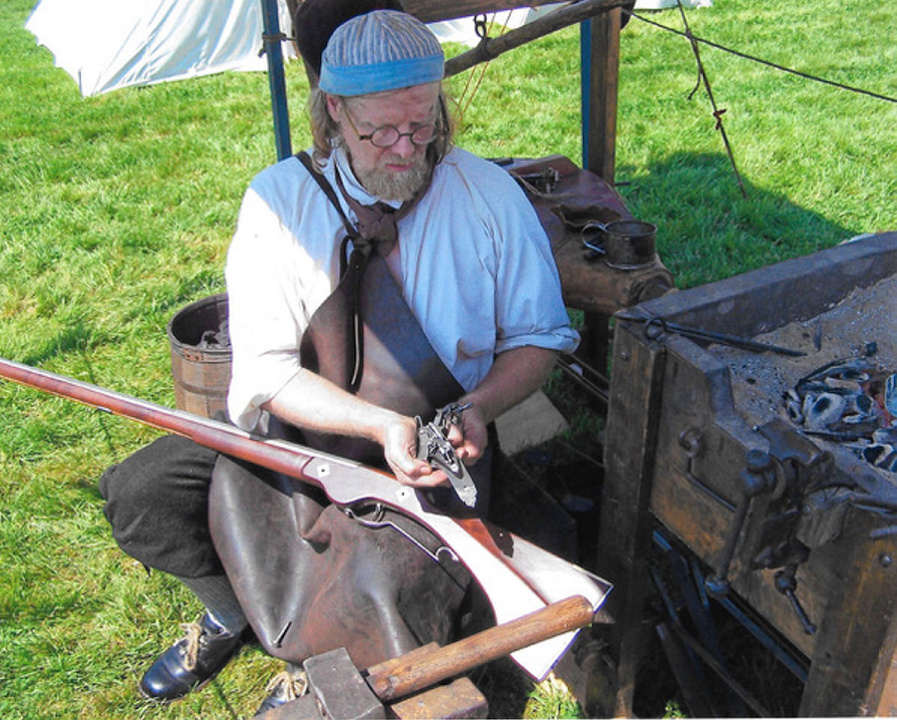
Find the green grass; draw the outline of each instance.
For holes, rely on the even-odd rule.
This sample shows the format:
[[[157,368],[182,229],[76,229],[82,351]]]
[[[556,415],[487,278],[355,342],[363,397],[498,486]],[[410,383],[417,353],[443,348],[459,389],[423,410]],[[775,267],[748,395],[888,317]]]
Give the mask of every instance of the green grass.
[[[23,28],[33,0],[8,0],[0,5],[0,355],[171,406],[174,402],[165,324],[186,303],[223,290],[223,262],[242,194],[251,177],[275,157],[267,80],[263,74],[222,75],[81,99],[75,84]],[[702,54],[749,197],[741,197],[703,91],[688,99],[697,75],[690,48],[684,39],[634,19],[622,33],[616,179],[632,212],[659,225],[658,248],[681,288],[693,286],[833,245],[856,234],[893,229],[897,175],[897,106],[796,78],[704,46]],[[103,470],[155,436],[152,430],[0,381],[0,717],[16,718],[230,718],[252,714],[276,665],[256,650],[247,651],[206,690],[168,709],[151,706],[138,699],[134,686],[144,667],[199,608],[172,578],[146,572],[117,549],[105,523],[96,482]],[[769,0],[717,0],[712,9],[689,12],[693,33],[780,64],[895,97],[897,7],[889,1],[774,3]],[[457,98],[466,109],[458,142],[481,155],[535,157],[557,153],[581,160],[577,29],[568,29],[491,62],[476,96]],[[309,144],[303,107],[307,86],[298,63],[286,68],[295,148]],[[681,28],[678,12],[666,11],[645,16]],[[533,713],[559,716],[572,710],[542,704]],[[453,94],[462,95],[466,75],[451,81]]]

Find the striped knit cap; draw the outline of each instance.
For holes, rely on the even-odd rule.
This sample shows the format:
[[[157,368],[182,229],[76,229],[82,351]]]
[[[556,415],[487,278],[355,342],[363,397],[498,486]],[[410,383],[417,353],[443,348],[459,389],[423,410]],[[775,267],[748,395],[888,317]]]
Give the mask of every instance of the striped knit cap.
[[[323,52],[319,87],[326,93],[343,96],[356,96],[398,89],[441,80],[444,76],[444,55],[440,43],[426,25],[409,14],[390,10],[377,10],[348,20],[335,30]]]

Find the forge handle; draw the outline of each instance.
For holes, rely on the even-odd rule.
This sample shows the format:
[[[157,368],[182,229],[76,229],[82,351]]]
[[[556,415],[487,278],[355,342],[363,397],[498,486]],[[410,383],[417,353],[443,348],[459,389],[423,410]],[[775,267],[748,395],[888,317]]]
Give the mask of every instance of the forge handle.
[[[427,688],[437,683],[528,646],[585,626],[593,622],[594,610],[588,599],[583,596],[574,596],[551,604],[516,620],[496,626],[441,648],[434,643],[417,649],[403,656],[377,664],[366,671],[366,682],[381,701],[391,702]]]

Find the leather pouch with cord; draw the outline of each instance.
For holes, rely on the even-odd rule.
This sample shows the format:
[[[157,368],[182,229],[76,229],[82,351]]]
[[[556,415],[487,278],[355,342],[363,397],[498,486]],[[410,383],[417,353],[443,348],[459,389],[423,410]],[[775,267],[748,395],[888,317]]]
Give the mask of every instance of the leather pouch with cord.
[[[344,646],[357,667],[369,666],[429,642],[447,643],[470,581],[467,571],[440,548],[440,541],[417,523],[392,511],[372,506],[338,509],[307,483],[221,456],[214,469],[209,502],[209,519],[213,542],[237,596],[261,645],[272,655],[293,663]],[[303,365],[366,400],[412,416],[433,417],[436,408],[454,401],[464,392],[433,350],[379,253],[367,248],[343,213],[333,189],[304,156],[304,163],[341,214],[354,248],[335,291],[314,314],[300,346]],[[272,420],[270,433],[343,457],[382,466],[382,448],[368,441],[302,432]],[[478,490],[477,514],[485,514],[492,453],[470,469]],[[439,487],[430,500],[455,499],[453,491]],[[452,502],[449,512],[471,512],[459,502]]]

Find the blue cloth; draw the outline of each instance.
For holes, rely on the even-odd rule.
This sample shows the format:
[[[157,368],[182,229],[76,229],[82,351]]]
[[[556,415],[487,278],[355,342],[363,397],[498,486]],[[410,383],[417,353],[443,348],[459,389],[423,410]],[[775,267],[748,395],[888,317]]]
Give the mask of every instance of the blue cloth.
[[[385,63],[346,67],[333,67],[323,64],[319,85],[322,90],[330,94],[342,96],[356,96],[399,89],[441,80],[444,74],[444,61],[441,55],[437,57],[400,59]]]
[[[438,40],[427,26],[412,16],[402,12],[387,10],[378,10],[349,19],[335,30],[323,52],[319,86],[326,93],[343,96],[356,96],[398,89],[442,80],[444,76],[444,53]]]

